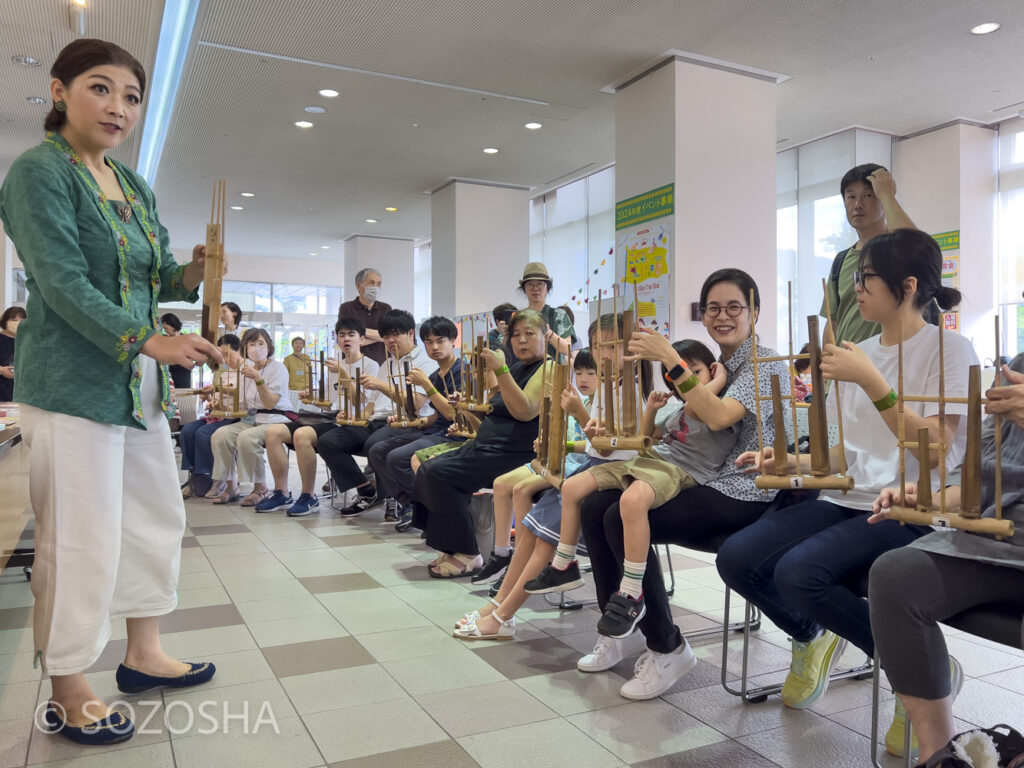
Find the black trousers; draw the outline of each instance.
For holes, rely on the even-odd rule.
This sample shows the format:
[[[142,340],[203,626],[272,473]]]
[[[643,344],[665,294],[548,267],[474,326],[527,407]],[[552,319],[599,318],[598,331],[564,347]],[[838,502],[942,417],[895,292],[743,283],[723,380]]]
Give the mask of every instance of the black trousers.
[[[652,544],[698,545],[732,534],[758,519],[769,505],[761,502],[738,501],[706,486],[697,486],[683,491],[664,505],[649,512]],[[618,502],[622,494],[618,489],[598,492],[587,497],[581,505],[581,524],[592,566],[599,607],[603,610],[609,598],[617,591],[621,581],[625,555],[623,526]],[[677,649],[683,640],[672,615],[658,555],[653,547],[649,550],[643,584],[646,613],[638,626],[645,637],[649,649],[658,653],[667,653]]]
[[[365,451],[369,464],[373,470],[376,479],[378,495],[382,497],[397,498],[401,487],[395,480],[387,462],[388,457],[393,450],[426,437],[422,429],[398,428],[387,426],[373,434],[373,442],[370,448]],[[403,503],[408,502],[407,497]]]
[[[426,532],[426,543],[435,550],[452,554],[477,555],[479,550],[469,506],[470,496],[481,488],[490,487],[495,478],[526,463],[534,456],[534,452],[513,452],[480,446],[474,441],[468,441],[459,449],[430,459],[422,465],[416,475],[413,499],[416,503],[412,525]]]
[[[342,426],[330,430],[317,438],[317,451],[324,459],[328,466],[339,491],[343,492],[360,485],[366,481],[366,477],[355,461],[354,456],[358,455],[365,456],[367,451],[373,447],[373,436],[387,426],[384,419],[369,422],[368,427]]]

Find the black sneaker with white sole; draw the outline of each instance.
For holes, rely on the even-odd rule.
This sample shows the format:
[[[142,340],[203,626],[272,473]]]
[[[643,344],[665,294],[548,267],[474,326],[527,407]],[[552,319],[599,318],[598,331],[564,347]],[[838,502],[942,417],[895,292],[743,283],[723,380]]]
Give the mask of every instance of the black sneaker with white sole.
[[[471,579],[471,583],[479,585],[486,585],[491,583],[503,575],[511,561],[512,557],[511,551],[508,555],[499,556],[493,550],[487,561],[479,571]]]
[[[558,570],[548,563],[535,579],[529,581],[523,586],[526,592],[532,594],[544,594],[556,592],[562,592],[582,587],[585,583],[580,572],[577,560],[573,562],[564,570]]]
[[[376,505],[378,499],[376,494],[369,496],[359,495],[353,504],[340,510],[340,516],[346,518],[360,516]]]
[[[637,600],[621,592],[617,592],[609,598],[602,616],[598,623],[597,628],[598,633],[605,636],[618,639],[627,637],[632,634],[638,623],[644,616],[646,612],[646,607],[642,596]]]

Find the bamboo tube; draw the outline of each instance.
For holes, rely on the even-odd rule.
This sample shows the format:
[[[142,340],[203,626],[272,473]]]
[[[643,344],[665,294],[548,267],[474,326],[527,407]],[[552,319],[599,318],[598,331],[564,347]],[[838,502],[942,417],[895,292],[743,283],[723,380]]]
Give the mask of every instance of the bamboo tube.
[[[938,405],[939,415],[940,446],[938,450],[938,457],[940,509],[944,512],[947,508],[946,501],[946,458],[947,454],[946,441],[947,434],[945,413],[946,405],[944,336],[945,334],[943,325],[940,321],[939,330],[939,395],[940,401]],[[930,459],[926,464],[930,475]]]
[[[785,427],[785,419],[782,404],[781,386],[778,374],[771,374],[771,385],[773,409],[772,413],[774,432],[773,454],[775,458],[775,475],[780,476],[788,475],[788,463],[785,458],[788,454]]]
[[[812,475],[821,476],[831,474],[831,465],[825,408],[826,400],[823,396],[825,390],[823,374],[821,368],[822,351],[819,340],[820,336],[817,316],[808,316],[810,365],[813,396],[809,413],[809,431]]]
[[[906,437],[905,433],[904,388],[904,362],[902,332],[901,327],[898,346],[897,424],[898,451],[900,488],[900,501],[906,501],[906,471],[905,454],[906,448],[904,444]]]
[[[922,510],[930,510],[932,506],[931,475],[930,465],[931,461],[931,447],[928,428],[923,427],[918,430],[918,451],[919,473],[917,492],[917,509]],[[940,512],[945,512],[944,507],[940,507]]]
[[[843,413],[841,404],[839,383],[837,381],[834,386],[836,402],[838,438],[840,449],[839,453],[840,473],[845,474],[848,470],[845,449],[843,422]],[[829,292],[824,277],[822,283],[827,318],[824,337],[826,343],[838,345],[839,341],[836,337],[834,332]]]
[[[622,388],[620,417],[623,434],[634,434],[637,430],[637,414],[636,409],[638,400],[636,391],[637,381],[637,361],[624,362],[622,374]],[[626,329],[632,330],[634,314],[632,310],[625,310],[623,314],[623,335],[625,340]]]
[[[995,515],[998,520],[1002,520],[1002,460],[1001,456],[1002,436],[1002,419],[1001,415],[995,415],[994,420],[995,477],[994,487],[995,505]],[[995,318],[995,373],[993,387],[1001,386],[1000,341],[1000,327],[998,314]]]
[[[761,392],[759,384],[759,363],[757,350],[756,327],[753,309],[750,313],[751,323],[750,337],[751,343],[751,361],[753,368],[753,376],[756,395],[755,401],[758,441],[759,448],[762,454],[765,447],[763,431],[761,403]],[[749,295],[749,305],[751,309],[755,306],[754,293],[752,289]],[[766,477],[767,473],[762,462],[761,476]]]
[[[991,535],[1001,538],[1006,537],[1012,537],[1014,533],[1014,526],[1012,520],[996,518],[981,518],[973,519],[954,514],[945,514],[932,510],[925,511],[903,507],[894,507],[889,510],[889,518],[904,523],[919,525],[936,525]]]
[[[591,445],[596,449],[600,451],[625,450],[641,450],[648,449],[652,446],[652,441],[650,437],[641,435],[635,436],[602,436],[596,437],[590,440]]]
[[[795,449],[794,459],[795,463],[795,474],[802,475],[802,457],[800,451],[800,439],[798,428],[797,408],[798,404],[795,387],[791,381],[790,386],[790,398],[793,442]],[[787,285],[788,297],[788,320],[787,324],[788,334],[788,346],[790,365],[794,363],[797,357],[794,353],[794,323],[792,299],[792,281],[788,281]]]
[[[854,479],[849,476],[830,475],[823,477],[800,475],[786,475],[782,476],[760,475],[754,478],[755,487],[766,490],[804,489],[809,490],[835,490],[848,491],[854,487]]]

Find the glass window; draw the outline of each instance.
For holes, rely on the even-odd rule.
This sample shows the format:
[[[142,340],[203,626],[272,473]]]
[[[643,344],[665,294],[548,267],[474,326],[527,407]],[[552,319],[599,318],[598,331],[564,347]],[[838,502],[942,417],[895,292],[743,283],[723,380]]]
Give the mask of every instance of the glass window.
[[[13,299],[15,302],[22,303],[26,302],[28,297],[28,292],[26,284],[26,277],[24,269],[15,269],[12,271],[13,283]]]
[[[431,277],[431,244],[429,241],[414,247],[414,316],[420,320],[431,316],[431,292],[432,288]]]
[[[320,290],[318,286],[310,285],[280,284],[274,284],[271,305],[274,312],[310,314],[318,314]]]
[[[1001,306],[1001,353],[1011,358],[1024,350],[1024,259],[1024,119],[1019,118],[1002,122],[999,127],[999,187],[997,300]]]

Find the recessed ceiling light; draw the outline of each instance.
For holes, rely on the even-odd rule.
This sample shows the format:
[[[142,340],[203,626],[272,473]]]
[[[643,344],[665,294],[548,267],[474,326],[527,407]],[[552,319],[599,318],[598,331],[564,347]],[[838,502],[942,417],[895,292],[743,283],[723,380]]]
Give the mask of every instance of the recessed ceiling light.
[[[25,97],[27,101],[34,104],[42,104],[46,103],[46,99],[42,97],[34,96]]]
[[[25,55],[13,55],[11,58],[14,63],[27,67],[37,67],[41,65],[41,61],[34,57]]]
[[[365,220],[367,224],[368,223],[372,223],[370,224],[377,223],[377,220],[375,219],[369,218]]]
[[[524,127],[530,130],[537,130],[543,127],[542,123],[534,122],[529,122],[524,125]]]
[[[87,0],[71,0],[72,4],[73,4],[79,7],[85,8],[87,4]]]
[[[390,212],[397,212],[399,208],[392,206],[387,206],[389,207],[385,207],[385,211]]]
[[[319,91],[320,95],[326,98],[333,98],[338,96],[339,92],[335,90],[331,89],[323,89]]]
[[[233,210],[244,210],[243,206],[234,205],[236,206],[234,206],[229,207]]]
[[[254,197],[254,193],[248,192],[243,192],[239,194],[241,195],[240,196],[249,198]]]
[[[295,121],[294,125],[303,129],[312,127],[314,123],[305,120]]]
[[[326,250],[330,249],[330,246],[328,245],[323,245],[322,244],[321,249]]]
[[[500,151],[496,148],[490,147],[488,148],[484,148],[482,151],[486,154],[496,154]]]
[[[999,29],[1001,25],[995,22],[986,22],[971,28],[970,33],[977,35],[983,35],[992,33]]]
[[[305,106],[305,111],[309,113],[320,114],[325,112],[325,109],[323,107],[315,106]]]
[[[421,122],[417,122],[412,124],[412,127],[417,128],[422,128],[424,124]]]
[[[307,255],[315,257],[319,255],[319,254],[315,252],[311,252]]]

